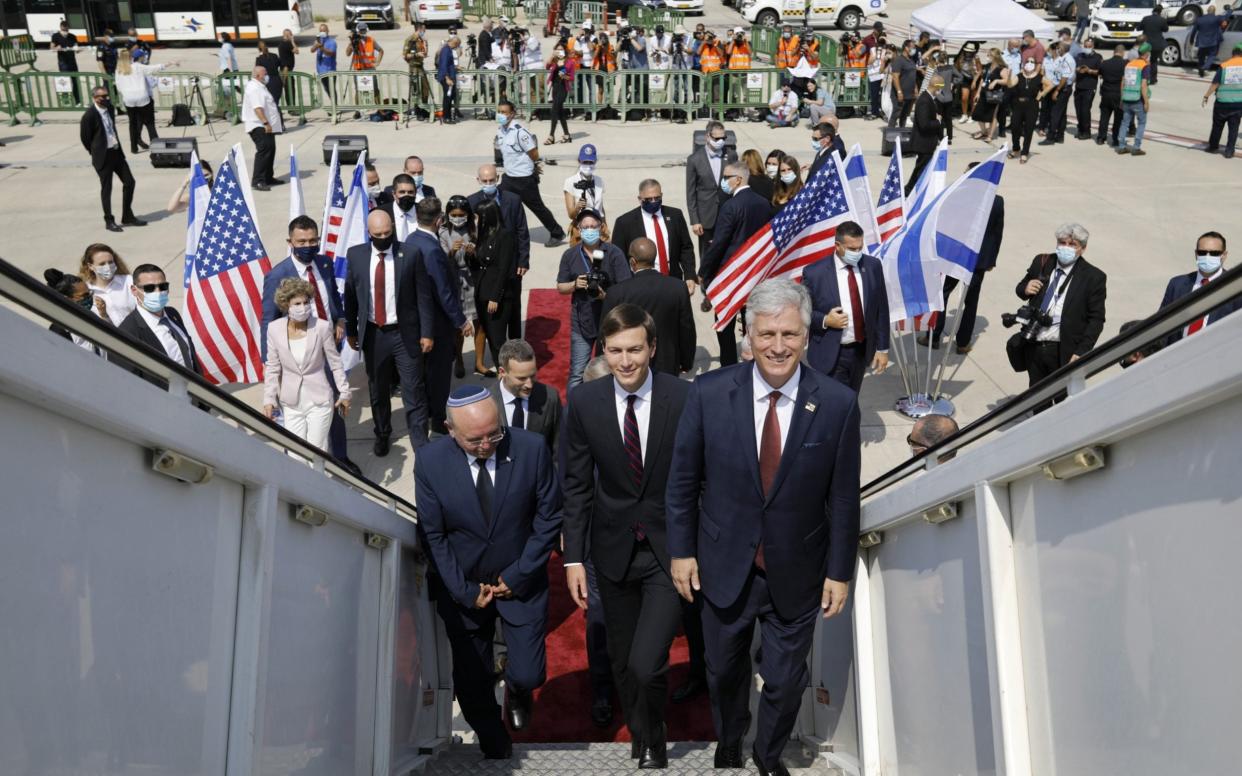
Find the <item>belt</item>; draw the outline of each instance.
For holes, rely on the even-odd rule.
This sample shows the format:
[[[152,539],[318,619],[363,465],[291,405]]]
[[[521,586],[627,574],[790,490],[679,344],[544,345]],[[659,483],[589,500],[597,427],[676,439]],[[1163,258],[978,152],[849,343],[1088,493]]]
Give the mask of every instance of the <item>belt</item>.
[[[1059,341],[1039,341],[1032,343],[1038,348],[1048,349],[1053,348],[1059,348]]]
[[[389,332],[397,330],[400,326],[396,323],[392,323],[381,326],[377,326],[378,330],[385,332]]]
[[[861,342],[856,342],[849,344],[845,345],[841,345],[842,348],[849,349],[865,349],[865,340]]]

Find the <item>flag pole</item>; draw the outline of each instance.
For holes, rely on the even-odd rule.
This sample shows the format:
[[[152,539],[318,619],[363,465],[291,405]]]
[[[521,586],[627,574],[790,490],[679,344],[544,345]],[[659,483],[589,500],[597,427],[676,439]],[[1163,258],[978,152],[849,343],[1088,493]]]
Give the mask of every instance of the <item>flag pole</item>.
[[[913,378],[911,382],[912,390],[909,396],[911,403],[915,403],[915,393],[919,384],[919,371],[917,353],[917,342],[915,341],[911,360],[913,368]],[[912,336],[917,337],[917,326],[916,319],[909,318]]]
[[[935,414],[941,414],[952,417],[955,410],[952,403],[941,398],[940,394],[946,369],[947,343],[941,342],[941,353],[937,370],[936,387],[934,392],[929,393],[928,398]],[[961,289],[955,315],[955,325],[953,333],[954,340],[961,323],[961,319],[966,295],[967,284],[959,282]]]
[[[893,351],[903,383],[904,389],[908,398],[910,392],[910,385],[906,369],[905,356],[901,341],[901,332],[893,328],[891,338],[894,343]]]

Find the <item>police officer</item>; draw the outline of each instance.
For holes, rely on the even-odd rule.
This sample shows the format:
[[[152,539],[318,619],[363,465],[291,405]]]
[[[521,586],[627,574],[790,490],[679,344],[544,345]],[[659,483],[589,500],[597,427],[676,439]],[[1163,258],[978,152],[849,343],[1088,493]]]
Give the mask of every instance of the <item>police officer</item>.
[[[425,67],[425,61],[428,55],[428,46],[426,40],[426,25],[422,22],[415,22],[414,31],[406,40],[403,47],[403,59],[408,63],[410,76],[410,96],[416,113],[421,119],[429,116],[424,107],[430,101],[430,86]]]
[[[1206,151],[1210,153],[1218,152],[1222,130],[1228,125],[1228,133],[1226,145],[1223,155],[1227,158],[1234,158],[1239,130],[1239,125],[1242,120],[1242,43],[1238,43],[1233,49],[1231,58],[1220,64],[1219,68],[1203,100],[1204,107],[1214,92],[1216,99],[1213,109],[1211,130]]]
[[[497,121],[499,125],[494,143],[503,158],[504,176],[499,188],[517,195],[549,232],[549,239],[544,247],[556,247],[564,242],[565,233],[543,201],[538,188],[541,166],[537,141],[531,132],[514,119],[516,111],[513,103],[503,99],[497,105]]]

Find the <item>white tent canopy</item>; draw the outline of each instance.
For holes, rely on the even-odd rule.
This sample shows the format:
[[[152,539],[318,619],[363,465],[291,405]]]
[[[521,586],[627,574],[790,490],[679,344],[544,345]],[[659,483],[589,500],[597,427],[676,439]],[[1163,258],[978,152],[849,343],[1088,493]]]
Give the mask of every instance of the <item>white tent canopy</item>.
[[[1056,37],[1054,25],[1011,0],[939,0],[912,13],[912,25],[916,30],[926,31],[936,39],[961,41],[970,40],[991,41],[1020,37],[1025,30],[1032,30],[1037,39],[1051,39]]]

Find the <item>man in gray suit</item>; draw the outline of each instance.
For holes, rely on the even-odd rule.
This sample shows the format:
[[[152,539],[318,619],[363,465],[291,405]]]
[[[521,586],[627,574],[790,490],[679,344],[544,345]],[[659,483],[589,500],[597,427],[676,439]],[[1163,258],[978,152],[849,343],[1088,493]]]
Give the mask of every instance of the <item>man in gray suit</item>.
[[[501,411],[500,417],[504,426],[522,428],[541,435],[552,453],[555,462],[561,417],[561,403],[557,392],[536,380],[537,366],[535,354],[530,344],[523,339],[510,339],[502,345],[498,354],[498,389],[494,394],[494,399]]]
[[[721,192],[720,183],[725,167],[737,159],[735,150],[725,148],[726,131],[723,123],[713,120],[706,125],[706,141],[703,149],[697,149],[687,158],[686,189],[688,215],[691,230],[698,238],[699,255],[703,256],[712,239],[718,211],[721,204],[726,198]],[[710,309],[705,297],[704,310]]]

